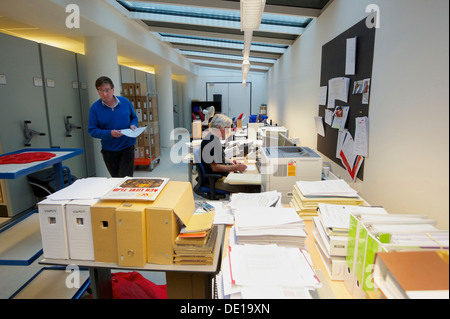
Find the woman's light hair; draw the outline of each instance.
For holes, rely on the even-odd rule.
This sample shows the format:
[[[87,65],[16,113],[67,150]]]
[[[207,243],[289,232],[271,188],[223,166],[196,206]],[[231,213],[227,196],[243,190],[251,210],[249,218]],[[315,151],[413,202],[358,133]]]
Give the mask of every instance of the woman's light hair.
[[[213,128],[217,128],[220,126],[223,128],[227,127],[231,127],[232,123],[232,121],[230,118],[223,114],[216,114],[211,121],[211,127]]]

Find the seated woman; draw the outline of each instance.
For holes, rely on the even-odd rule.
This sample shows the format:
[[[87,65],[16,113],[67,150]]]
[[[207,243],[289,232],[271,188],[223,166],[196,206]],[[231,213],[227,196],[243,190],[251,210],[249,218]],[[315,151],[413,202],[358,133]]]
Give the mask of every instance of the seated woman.
[[[215,188],[235,193],[241,192],[252,193],[260,191],[260,186],[250,185],[231,185],[223,182],[229,172],[243,172],[247,167],[247,166],[234,160],[233,161],[226,158],[220,140],[225,138],[227,133],[231,129],[232,121],[229,117],[222,114],[216,114],[211,121],[211,130],[203,139],[200,148],[200,152],[201,162],[205,170],[205,174],[220,174],[224,176],[215,182]]]

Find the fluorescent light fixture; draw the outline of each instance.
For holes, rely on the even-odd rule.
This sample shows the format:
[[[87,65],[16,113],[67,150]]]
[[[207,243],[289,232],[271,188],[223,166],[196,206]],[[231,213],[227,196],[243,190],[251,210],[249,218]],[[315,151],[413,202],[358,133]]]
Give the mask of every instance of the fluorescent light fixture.
[[[243,60],[242,66],[242,70],[243,80],[246,80],[247,79],[250,68],[250,62],[247,60]]]
[[[250,54],[251,41],[252,39],[253,31],[244,31],[244,42],[243,59],[245,60],[249,60]]]
[[[265,4],[266,0],[240,0],[241,24],[241,31],[251,31],[258,30],[260,25]]]

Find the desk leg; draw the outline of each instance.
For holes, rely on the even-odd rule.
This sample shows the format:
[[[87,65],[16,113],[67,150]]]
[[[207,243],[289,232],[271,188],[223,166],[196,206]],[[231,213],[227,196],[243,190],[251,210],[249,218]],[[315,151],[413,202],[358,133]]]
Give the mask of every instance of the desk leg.
[[[205,274],[188,272],[166,272],[167,294],[167,299],[212,299],[213,297],[214,290],[212,282],[214,276],[209,274]]]
[[[192,161],[189,161],[188,164],[188,180],[193,186],[192,175],[193,165]]]
[[[89,268],[90,279],[93,299],[113,299],[112,287],[111,274],[111,270],[107,268]]]
[[[64,177],[63,173],[62,162],[60,162],[53,165],[55,177],[56,185],[57,186],[59,190],[60,189],[64,188]]]

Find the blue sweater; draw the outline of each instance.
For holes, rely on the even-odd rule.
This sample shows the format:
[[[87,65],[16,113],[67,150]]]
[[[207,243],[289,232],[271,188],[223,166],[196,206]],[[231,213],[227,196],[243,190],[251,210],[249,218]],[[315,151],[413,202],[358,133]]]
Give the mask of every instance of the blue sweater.
[[[102,149],[108,151],[120,151],[136,144],[136,138],[131,138],[124,135],[115,139],[111,135],[111,130],[119,130],[128,128],[132,125],[138,126],[138,120],[132,104],[127,98],[118,96],[119,104],[113,109],[103,104],[101,98],[92,104],[89,113],[89,123],[88,132],[92,137],[101,139]]]

